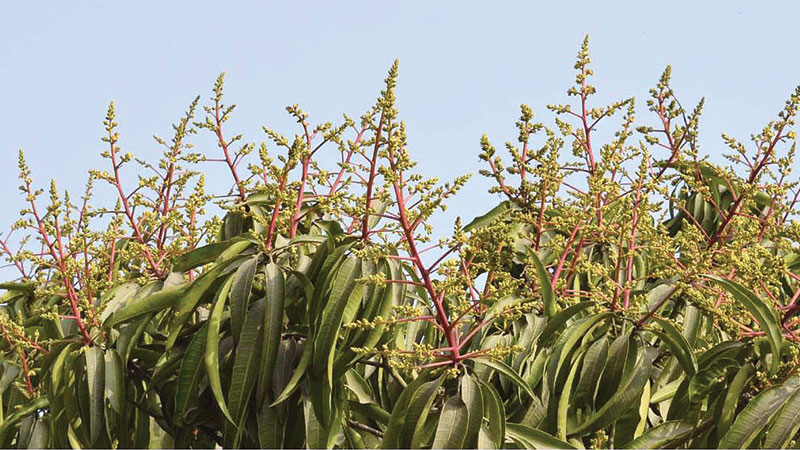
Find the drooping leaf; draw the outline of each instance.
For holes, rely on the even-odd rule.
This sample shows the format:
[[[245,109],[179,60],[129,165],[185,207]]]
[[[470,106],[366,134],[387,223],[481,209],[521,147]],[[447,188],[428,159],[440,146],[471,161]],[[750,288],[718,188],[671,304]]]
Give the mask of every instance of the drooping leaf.
[[[313,346],[306,342],[306,344],[297,367],[294,371],[289,381],[286,386],[276,399],[270,406],[275,406],[285,401],[292,395],[299,385],[300,380],[306,373],[307,369],[310,365],[313,353]]]
[[[547,321],[547,324],[544,330],[540,335],[538,341],[541,344],[545,342],[555,333],[560,330],[566,323],[570,319],[577,314],[585,310],[594,305],[594,302],[581,302],[564,309],[565,310],[560,311]]]
[[[525,448],[540,449],[575,449],[576,447],[553,436],[540,430],[529,427],[525,425],[513,423],[507,423],[506,428],[507,436],[520,445]]]
[[[536,253],[530,250],[529,254],[536,267],[540,292],[542,297],[544,313],[550,319],[554,318],[557,312],[555,301],[555,295],[552,288],[550,277],[544,266]]]
[[[105,400],[104,387],[105,378],[104,373],[104,358],[103,351],[97,346],[93,346],[85,348],[85,359],[89,400],[90,438],[93,444],[98,445],[102,434],[105,430],[104,419],[104,404]]]
[[[448,398],[442,409],[432,448],[458,449],[463,448],[464,441],[467,429],[468,414],[467,407],[461,398],[460,394]]]
[[[656,332],[668,346],[688,376],[693,376],[697,369],[697,363],[695,355],[686,339],[670,321],[659,317],[653,317],[653,320],[661,326],[663,332]]]
[[[203,370],[203,360],[207,341],[208,329],[207,325],[196,332],[185,352],[181,361],[175,398],[175,416],[178,421],[183,421],[189,406],[196,397],[198,388]]]
[[[235,237],[230,240],[212,243],[192,250],[188,252],[184,253],[173,260],[172,270],[175,272],[186,272],[197,267],[213,262],[216,259],[233,244],[239,242],[244,242],[246,239],[242,237]]]
[[[197,306],[199,302],[208,289],[218,280],[218,278],[233,260],[234,256],[251,244],[245,241],[235,243],[228,248],[214,265],[214,266],[206,271],[188,285],[175,306],[175,311],[169,331],[166,346],[166,350],[170,350],[177,340],[185,323]]]
[[[124,370],[121,358],[115,350],[110,349],[105,352],[104,358],[105,362],[104,374],[105,378],[104,389],[106,398],[114,411],[121,415],[124,413],[125,403],[125,377]]]
[[[621,448],[640,449],[669,448],[678,448],[688,441],[697,430],[696,424],[691,421],[667,421],[647,430],[639,437],[621,447]]]
[[[241,336],[236,350],[228,397],[228,406],[237,426],[237,438],[234,442],[238,444],[238,438],[244,431],[246,424],[245,414],[257,380],[262,353],[264,301],[259,299],[249,310],[247,319],[243,327]]]
[[[468,413],[467,427],[464,444],[471,448],[477,446],[478,437],[482,422],[484,410],[482,393],[479,384],[468,374],[461,376],[460,385],[460,390],[462,399],[466,405]]]
[[[283,325],[283,317],[285,298],[285,281],[284,274],[276,264],[271,263],[265,267],[266,287],[266,301],[264,315],[262,348],[263,352],[263,357],[257,385],[257,397],[259,402],[263,402],[271,384],[281,337],[281,332]]]
[[[770,373],[773,374],[777,371],[780,363],[783,338],[777,314],[772,307],[770,303],[763,300],[750,290],[735,281],[730,280],[713,276],[709,276],[710,279],[725,289],[754,316],[759,325],[766,335],[769,341],[772,352],[772,363]]]
[[[652,358],[646,351],[639,359],[627,379],[623,381],[613,396],[600,409],[590,416],[572,432],[572,434],[591,433],[612,423],[639,398],[649,378],[652,364]]]
[[[355,280],[360,276],[361,265],[359,258],[351,257],[344,261],[335,277],[329,298],[323,310],[319,328],[314,344],[313,366],[317,375],[327,371],[328,382],[332,384],[332,362],[334,355],[334,348],[342,323],[342,317],[348,303],[352,301],[360,301],[360,298],[350,298],[356,284]]]
[[[529,396],[534,397],[535,395],[532,389],[524,379],[508,365],[501,361],[489,358],[475,359],[476,364],[481,364],[489,367],[506,377],[529,395]]]
[[[737,416],[730,428],[720,441],[719,448],[746,448],[765,427],[770,419],[791,397],[800,387],[800,378],[791,378],[782,384],[770,387],[749,401],[747,405]]]
[[[184,294],[187,286],[180,286],[162,290],[126,305],[109,316],[104,325],[108,329],[121,323],[148,313],[160,311],[171,307],[177,303]]]
[[[763,447],[766,448],[786,448],[790,442],[797,434],[800,429],[800,388],[788,399],[781,409],[777,412],[773,423],[767,430]]]
[[[245,320],[245,314],[248,308],[248,300],[250,296],[255,275],[260,255],[257,254],[240,265],[233,277],[233,283],[230,295],[230,305],[231,327],[235,343],[238,343],[240,334]]]
[[[218,406],[228,420],[233,424],[234,421],[229,412],[223,393],[220,376],[219,363],[220,325],[224,309],[232,282],[232,278],[228,278],[221,288],[218,294],[209,317],[208,328],[204,353],[204,363],[209,382],[210,387]]]
[[[468,232],[488,226],[498,218],[502,217],[505,213],[513,207],[511,201],[506,200],[499,203],[499,204],[483,215],[476,217],[462,228],[467,234]]]

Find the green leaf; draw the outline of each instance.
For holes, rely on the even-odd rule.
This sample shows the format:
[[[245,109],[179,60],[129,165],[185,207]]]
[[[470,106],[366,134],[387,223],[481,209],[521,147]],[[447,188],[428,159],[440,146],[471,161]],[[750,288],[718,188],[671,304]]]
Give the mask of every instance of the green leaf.
[[[512,209],[512,203],[508,200],[506,200],[499,203],[499,204],[483,215],[476,217],[462,228],[464,232],[468,232],[488,226],[498,218],[503,216],[508,210]]]
[[[713,276],[709,276],[710,279],[725,289],[753,315],[768,339],[772,353],[772,363],[770,374],[774,375],[777,371],[780,363],[783,338],[777,314],[770,303],[764,301],[751,291],[740,284],[730,280]]]
[[[203,273],[190,284],[187,287],[176,306],[169,331],[166,346],[166,351],[170,350],[179,337],[184,324],[189,318],[203,296],[233,260],[233,256],[251,244],[248,242],[238,242],[227,249],[226,251],[232,254],[225,259],[218,260],[214,266]]]
[[[111,314],[104,324],[105,329],[109,329],[121,323],[148,313],[159,311],[170,308],[180,300],[186,290],[186,286],[179,286],[162,290],[130,303]]]
[[[571,405],[571,397],[572,387],[574,383],[574,378],[577,373],[580,366],[580,358],[573,363],[573,364],[558,400],[557,419],[557,438],[564,440],[568,437],[567,426],[567,419],[568,411]]]
[[[595,395],[600,377],[605,367],[609,349],[608,338],[604,335],[592,344],[587,351],[583,359],[582,369],[575,392],[574,399],[575,406],[586,404],[593,406]]]
[[[764,428],[773,414],[787,402],[790,397],[798,391],[798,378],[788,379],[784,384],[773,386],[763,391],[757,396],[749,401],[747,405],[737,416],[731,427],[720,441],[719,448],[746,448]]]
[[[557,314],[547,321],[547,325],[540,335],[538,339],[539,344],[545,343],[551,336],[562,328],[570,318],[594,305],[596,303],[586,301],[588,302],[582,302],[571,306],[557,313]]]
[[[518,444],[525,448],[540,449],[575,449],[576,447],[549,434],[522,424],[508,423],[506,426],[506,435]]]
[[[697,430],[696,423],[689,421],[676,420],[672,421],[667,421],[645,431],[642,435],[630,442],[620,448],[639,449],[676,448],[681,446],[692,437]]]
[[[519,374],[506,364],[504,362],[487,358],[482,358],[480,359],[475,359],[475,363],[485,365],[491,368],[507,378],[527,393],[530,397],[535,397],[534,393],[532,389]]]
[[[190,251],[179,256],[173,260],[172,272],[186,272],[197,267],[213,262],[216,259],[233,244],[239,242],[247,242],[245,238],[241,237],[237,237],[226,241],[218,242],[203,246]]]
[[[136,295],[140,288],[139,284],[132,282],[128,282],[116,286],[104,293],[100,300],[100,303],[102,310],[99,316],[99,319],[101,323],[105,322],[110,315],[128,303],[129,300]]]
[[[481,392],[484,406],[484,416],[488,421],[488,432],[492,439],[495,448],[502,448],[505,439],[506,417],[503,402],[497,390],[489,383],[476,379],[481,388]],[[479,439],[479,447],[483,447],[480,444],[480,436]],[[480,431],[484,432],[483,427]]]
[[[240,334],[245,320],[245,314],[248,308],[248,302],[252,289],[253,282],[256,272],[260,255],[256,254],[255,256],[247,260],[239,266],[235,274],[230,296],[230,305],[231,327],[235,344],[238,343]]]
[[[320,374],[327,369],[328,382],[332,385],[334,350],[341,326],[344,312],[349,302],[360,302],[361,298],[357,296],[351,296],[356,286],[355,280],[361,275],[361,263],[358,258],[352,257],[344,261],[336,274],[329,297],[323,310],[320,325],[314,343],[313,365],[316,374]]]
[[[570,324],[558,339],[555,346],[546,363],[545,370],[547,377],[548,388],[553,388],[566,359],[571,353],[578,342],[584,338],[589,330],[602,320],[610,316],[610,313],[606,312],[582,318]]]
[[[686,339],[669,320],[658,317],[653,317],[652,320],[658,323],[664,332],[653,331],[665,342],[688,376],[693,376],[697,370],[697,361],[693,351]]]
[[[235,423],[229,412],[226,404],[222,389],[219,366],[219,359],[220,325],[223,313],[233,278],[229,277],[221,288],[218,294],[209,317],[209,322],[204,355],[204,361],[211,390],[220,409],[228,420],[232,423]]]
[[[483,399],[480,387],[470,374],[464,374],[460,381],[461,396],[467,407],[468,415],[467,428],[464,445],[471,448],[478,446],[478,438],[483,418],[484,407],[483,406]]]
[[[430,378],[430,371],[424,371],[417,376],[402,392],[395,402],[381,445],[382,448],[401,448],[400,441],[405,422],[406,416],[413,399],[417,396],[417,392],[426,384]]]
[[[763,448],[786,448],[790,442],[800,429],[800,389],[789,398],[779,412],[777,413],[773,423],[767,431],[765,440],[763,444]]]
[[[258,440],[261,448],[283,448],[283,443],[284,427],[281,418],[276,408],[270,407],[267,403],[263,403],[257,416]]]
[[[259,300],[249,309],[247,320],[243,327],[241,336],[236,349],[230,387],[228,395],[228,403],[232,416],[236,419],[237,431],[237,438],[234,446],[238,446],[238,437],[245,431],[247,407],[257,380],[261,359],[264,305],[264,300]]]
[[[12,427],[22,420],[22,419],[31,415],[42,409],[46,408],[50,405],[47,397],[40,397],[32,402],[18,409],[7,417],[0,426],[0,437],[4,438],[10,427]]]
[[[529,253],[536,267],[541,295],[542,297],[544,313],[550,319],[554,318],[557,312],[555,301],[555,296],[551,284],[549,275],[541,261],[536,253],[531,250]]]
[[[98,444],[105,429],[104,422],[104,404],[105,400],[104,391],[104,358],[103,351],[97,346],[94,346],[85,348],[85,359],[89,399],[90,439],[93,444]]]
[[[459,394],[449,398],[443,407],[437,428],[432,448],[453,449],[462,449],[467,429],[468,414],[466,405]]]
[[[300,379],[305,375],[306,371],[310,364],[313,352],[313,346],[306,342],[306,344],[300,360],[289,381],[286,386],[276,399],[270,406],[275,406],[285,401],[292,395],[299,385]]]
[[[257,387],[257,398],[259,402],[263,402],[270,388],[281,339],[281,333],[283,326],[283,317],[285,301],[285,279],[282,271],[277,264],[271,263],[265,267],[266,287],[266,302],[264,314],[263,333],[263,341],[262,345],[263,353],[261,369],[259,375]]]
[[[124,414],[125,402],[125,373],[121,358],[115,350],[109,348],[104,355],[105,365],[105,387],[105,397],[109,402],[114,411],[121,415]]]
[[[48,423],[42,419],[38,419],[35,424],[30,438],[26,447],[31,449],[44,448],[50,448],[49,444],[50,440],[49,438],[50,432]]]
[[[306,446],[310,449],[330,449],[334,447],[336,435],[338,430],[338,424],[336,420],[331,420],[329,426],[326,428],[316,415],[310,401],[307,396],[304,396],[303,401],[305,422],[306,426]]]
[[[206,346],[208,333],[208,325],[202,327],[196,332],[194,336],[182,357],[175,396],[175,413],[176,421],[182,422],[191,403],[196,398],[198,388],[203,370],[203,358]]]
[[[649,379],[652,363],[652,357],[645,351],[637,362],[635,368],[628,377],[619,387],[615,394],[596,412],[589,417],[571,433],[574,434],[581,434],[590,433],[607,426],[617,420],[631,405],[636,403]]]

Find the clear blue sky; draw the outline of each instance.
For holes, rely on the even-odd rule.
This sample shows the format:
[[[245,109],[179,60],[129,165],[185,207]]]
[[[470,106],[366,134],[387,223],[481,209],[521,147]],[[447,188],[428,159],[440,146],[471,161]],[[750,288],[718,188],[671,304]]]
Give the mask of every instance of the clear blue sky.
[[[573,78],[572,65],[584,33],[590,35],[599,101],[638,96],[641,116],[647,94],[666,64],[673,65],[673,85],[685,105],[692,105],[704,94],[707,99],[701,139],[705,153],[721,151],[720,131],[745,139],[775,115],[800,78],[796,27],[800,2],[689,1],[579,1],[559,2],[419,1],[386,2],[374,1],[341,2],[171,1],[8,3],[0,20],[0,83],[4,92],[0,118],[0,190],[3,196],[0,230],[7,230],[23,201],[17,190],[16,151],[25,149],[36,178],[44,188],[51,177],[77,194],[82,187],[89,167],[100,165],[102,119],[109,100],[116,101],[124,148],[144,156],[157,151],[151,135],[169,136],[170,127],[197,93],[206,97],[218,72],[227,71],[227,98],[240,106],[228,129],[254,141],[263,139],[262,123],[290,135],[295,131],[282,108],[298,102],[317,120],[337,120],[342,112],[358,116],[375,98],[392,59],[400,58],[399,107],[408,127],[412,151],[426,173],[448,178],[478,170],[478,138],[486,131],[497,145],[515,137],[514,123],[520,103],[529,103],[543,119],[546,104],[562,102]],[[440,222],[447,232],[456,213],[468,218],[490,207],[487,183],[475,177]],[[210,140],[196,139],[201,151],[215,152]]]

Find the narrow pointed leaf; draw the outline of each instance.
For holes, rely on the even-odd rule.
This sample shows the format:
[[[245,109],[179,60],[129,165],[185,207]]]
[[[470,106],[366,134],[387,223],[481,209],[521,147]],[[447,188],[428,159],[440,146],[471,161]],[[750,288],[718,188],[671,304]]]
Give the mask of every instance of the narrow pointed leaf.
[[[178,376],[178,380],[175,397],[175,415],[178,422],[183,420],[190,404],[196,398],[198,387],[203,371],[203,359],[207,342],[208,326],[204,326],[198,330],[187,348],[182,358]]]
[[[525,448],[542,449],[575,449],[576,447],[547,433],[522,424],[508,423],[506,426],[506,434],[512,440]]]

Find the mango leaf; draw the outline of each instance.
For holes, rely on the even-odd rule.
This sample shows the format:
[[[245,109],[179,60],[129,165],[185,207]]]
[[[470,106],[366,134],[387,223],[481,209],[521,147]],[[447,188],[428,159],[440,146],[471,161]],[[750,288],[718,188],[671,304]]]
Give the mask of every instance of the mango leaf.
[[[344,312],[349,302],[360,302],[360,298],[356,296],[350,296],[356,285],[355,281],[361,274],[361,264],[358,258],[352,257],[345,260],[336,274],[328,300],[323,310],[320,325],[314,343],[313,367],[315,368],[315,373],[320,374],[327,369],[328,382],[332,385],[334,350],[341,326]]]
[[[554,318],[557,312],[555,301],[555,295],[552,288],[550,277],[544,266],[538,256],[534,251],[530,251],[529,254],[536,267],[540,292],[542,297],[544,314],[550,319]]]
[[[116,350],[110,349],[105,352],[104,358],[105,362],[104,376],[105,374],[105,384],[104,386],[105,396],[114,411],[121,415],[124,414],[125,402],[125,374],[121,358]]]
[[[266,402],[262,404],[257,416],[257,420],[258,442],[262,448],[282,448],[284,429],[282,419],[276,408],[269,406]]]
[[[101,323],[105,322],[109,316],[127,303],[130,299],[136,295],[140,288],[139,284],[132,282],[128,282],[116,286],[108,291],[101,297],[100,302],[102,310],[99,316],[99,319]]]
[[[151,312],[161,311],[169,308],[176,304],[183,295],[186,290],[186,286],[180,286],[162,290],[130,303],[111,314],[104,324],[105,329],[109,329],[118,324]]]
[[[576,449],[576,447],[549,434],[525,425],[513,423],[506,424],[506,433],[509,438],[524,448],[541,449]]]
[[[483,419],[483,414],[484,410],[482,393],[479,384],[468,374],[461,376],[460,385],[461,396],[467,407],[468,414],[467,429],[465,435],[465,446],[472,448],[477,446],[479,433]]]
[[[484,410],[483,416],[488,420],[488,428],[484,431],[485,423],[480,430],[482,436],[487,430],[492,441],[494,448],[502,448],[505,440],[506,418],[503,402],[497,390],[489,383],[476,379],[480,387],[483,400]],[[478,447],[482,447],[480,435]]]
[[[424,371],[417,376],[414,380],[405,387],[396,401],[393,409],[381,443],[381,448],[402,448],[400,441],[401,440],[406,418],[410,405],[415,398],[419,399],[418,392],[430,381],[430,371]],[[428,389],[424,392],[432,391]],[[411,439],[410,435],[407,440]],[[429,387],[433,385],[426,385]],[[440,380],[434,382],[440,382]]]
[[[512,382],[526,392],[529,396],[534,397],[534,393],[532,389],[524,379],[508,365],[501,361],[488,358],[481,358],[479,359],[475,359],[475,363],[484,365],[489,367],[506,377]]]
[[[795,377],[788,380],[782,384],[770,387],[749,401],[747,405],[737,416],[731,427],[718,443],[720,448],[746,448],[764,428],[775,412],[780,408],[798,391],[799,379]]]
[[[763,448],[786,448],[790,442],[797,434],[800,429],[800,390],[797,390],[786,402],[776,416],[773,423],[767,430]]]
[[[104,357],[102,349],[97,346],[88,347],[84,350],[88,388],[89,401],[90,439],[93,444],[100,442],[101,436],[105,430],[104,419],[104,404],[105,400],[104,389]]]
[[[283,326],[283,318],[285,298],[285,279],[282,271],[275,263],[270,263],[265,267],[266,299],[263,327],[263,340],[262,344],[263,354],[261,368],[259,375],[257,387],[257,398],[259,402],[263,402],[271,384],[281,338],[281,333]]]
[[[226,241],[212,243],[201,247],[196,248],[177,257],[173,260],[172,271],[177,272],[186,272],[197,267],[211,263],[233,244],[239,242],[246,242],[246,238],[240,237],[236,237]]]
[[[638,449],[673,448],[677,448],[681,446],[693,436],[697,431],[696,425],[693,421],[676,420],[672,421],[667,421],[645,431],[642,435],[622,446],[621,448]]]
[[[507,200],[501,202],[485,214],[476,217],[466,225],[463,227],[463,231],[468,232],[488,226],[498,218],[503,216],[508,211],[512,208],[512,203],[508,200]]]
[[[204,354],[204,363],[209,382],[209,386],[214,396],[218,406],[226,418],[232,423],[235,423],[228,410],[223,393],[220,376],[219,363],[220,324],[225,306],[233,279],[229,277],[219,291],[211,312],[209,319],[208,329]]]
[[[461,398],[460,393],[448,399],[444,404],[437,428],[432,448],[458,449],[463,448],[467,427],[468,416],[467,407]]]
[[[557,406],[557,438],[564,440],[568,437],[567,426],[567,421],[568,411],[571,405],[571,400],[572,387],[574,383],[574,379],[580,367],[580,360],[579,358],[572,366],[560,395]]]
[[[659,324],[663,331],[654,331],[670,349],[688,376],[693,376],[697,370],[697,361],[693,351],[686,339],[669,320],[658,317],[653,317],[652,320]]]
[[[776,374],[780,363],[783,338],[777,314],[772,307],[771,303],[765,302],[753,292],[736,282],[714,276],[709,276],[710,279],[725,289],[754,316],[756,320],[768,339],[772,353],[772,362],[770,374]]]
[[[189,318],[203,296],[206,292],[215,282],[222,273],[233,260],[233,256],[251,244],[248,242],[238,242],[227,249],[226,253],[230,252],[230,256],[225,259],[219,261],[188,285],[176,306],[169,331],[166,346],[166,351],[170,350],[177,340],[185,323]]]
[[[538,339],[539,344],[547,342],[549,338],[563,327],[570,318],[594,305],[594,302],[587,302],[589,301],[575,304],[559,312],[547,321],[547,325],[540,335]]]
[[[609,349],[608,338],[604,335],[591,345],[584,356],[581,373],[578,379],[578,384],[575,390],[574,401],[575,407],[586,403],[593,406],[595,395],[600,377],[605,367]]]
[[[175,416],[177,421],[180,422],[184,419],[189,406],[192,400],[196,398],[198,388],[203,370],[203,358],[207,341],[208,329],[207,325],[200,328],[195,334],[184,354],[181,361],[175,398]]]
[[[230,306],[231,326],[234,342],[238,343],[240,334],[244,323],[245,317],[248,307],[248,302],[252,289],[253,282],[256,272],[260,255],[256,254],[255,256],[247,260],[239,266],[233,278],[233,283],[230,296]]]
[[[270,406],[275,406],[283,402],[292,395],[299,385],[299,381],[305,374],[307,369],[311,362],[313,351],[313,346],[308,343],[306,343],[303,353],[301,354],[301,358],[289,381],[284,389],[278,396],[275,401],[270,404]]]
[[[257,379],[261,359],[264,305],[264,300],[259,300],[249,309],[247,320],[243,327],[239,343],[236,349],[230,387],[228,395],[228,403],[231,414],[236,420],[237,430],[237,436],[234,446],[238,446],[239,438],[245,429],[246,423],[245,418],[249,401]]]
[[[652,365],[652,356],[648,352],[644,352],[637,362],[634,369],[625,381],[623,381],[616,392],[600,409],[590,416],[571,433],[575,435],[589,433],[605,427],[617,420],[631,405],[636,403],[649,379]]]

